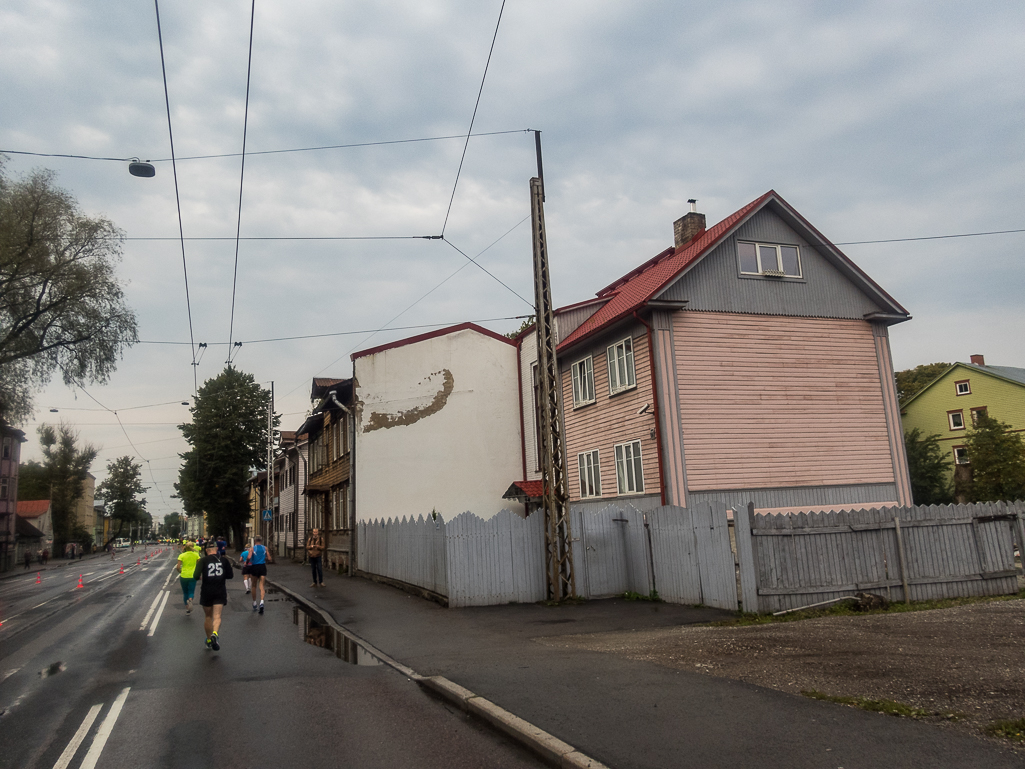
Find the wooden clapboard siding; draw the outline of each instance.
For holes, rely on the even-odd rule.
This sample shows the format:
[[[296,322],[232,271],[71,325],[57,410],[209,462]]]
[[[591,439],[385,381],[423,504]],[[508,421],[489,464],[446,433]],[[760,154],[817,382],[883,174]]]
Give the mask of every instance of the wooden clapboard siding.
[[[646,333],[632,334],[636,385],[633,389],[610,396],[606,347],[625,338],[627,333],[605,339],[589,348],[593,358],[596,401],[574,409],[573,400],[571,365],[585,357],[582,351],[562,359],[562,394],[565,413],[565,440],[567,459],[567,485],[571,500],[580,500],[580,486],[577,454],[598,449],[602,498],[618,497],[614,445],[637,440],[641,442],[644,494],[660,494],[657,448],[651,432],[655,425],[652,407],[644,414],[637,413],[642,406],[652,400],[650,360]]]
[[[680,311],[673,320],[688,490],[881,483],[894,483],[894,473],[871,323],[858,320],[780,317]]]

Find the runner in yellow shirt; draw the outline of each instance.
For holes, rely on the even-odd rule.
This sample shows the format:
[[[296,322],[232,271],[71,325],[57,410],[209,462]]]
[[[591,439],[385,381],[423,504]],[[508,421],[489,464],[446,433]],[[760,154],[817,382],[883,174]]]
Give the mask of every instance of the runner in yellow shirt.
[[[196,565],[201,556],[191,545],[186,544],[178,558],[176,567],[180,573],[180,582],[183,593],[183,599],[187,614],[191,614],[195,590],[196,580],[194,576]]]

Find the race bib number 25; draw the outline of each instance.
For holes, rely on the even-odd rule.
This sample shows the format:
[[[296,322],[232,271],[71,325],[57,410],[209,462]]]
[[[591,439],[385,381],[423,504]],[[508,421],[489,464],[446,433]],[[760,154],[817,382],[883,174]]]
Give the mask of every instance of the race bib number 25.
[[[218,561],[218,562],[209,563],[207,567],[207,576],[209,577],[222,576],[223,572],[222,563]]]

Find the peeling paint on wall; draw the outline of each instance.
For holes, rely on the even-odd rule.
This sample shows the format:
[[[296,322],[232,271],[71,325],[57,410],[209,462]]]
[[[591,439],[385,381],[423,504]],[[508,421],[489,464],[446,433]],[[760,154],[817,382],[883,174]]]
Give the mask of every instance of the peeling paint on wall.
[[[442,375],[444,380],[442,387],[433,397],[430,403],[393,414],[385,413],[371,412],[362,431],[367,433],[380,429],[411,425],[427,417],[440,411],[446,404],[454,388],[454,378],[450,370],[443,369],[440,371],[431,373],[417,384],[429,382],[432,378]]]

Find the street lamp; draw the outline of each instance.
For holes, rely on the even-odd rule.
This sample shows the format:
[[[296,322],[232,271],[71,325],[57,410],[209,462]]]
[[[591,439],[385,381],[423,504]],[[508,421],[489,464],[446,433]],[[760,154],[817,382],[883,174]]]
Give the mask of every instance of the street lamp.
[[[141,161],[136,157],[129,165],[129,173],[135,177],[151,178],[155,176],[155,168],[149,161]]]

